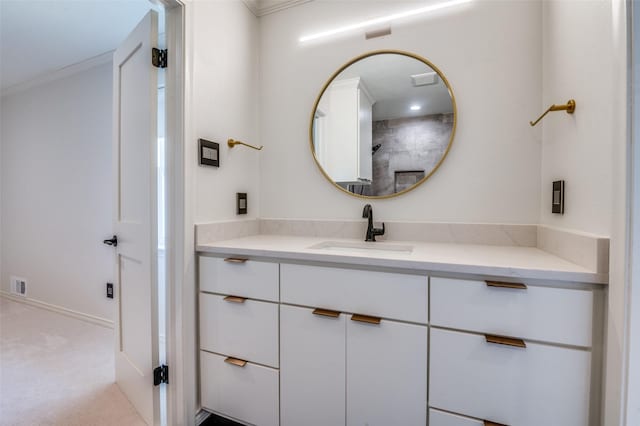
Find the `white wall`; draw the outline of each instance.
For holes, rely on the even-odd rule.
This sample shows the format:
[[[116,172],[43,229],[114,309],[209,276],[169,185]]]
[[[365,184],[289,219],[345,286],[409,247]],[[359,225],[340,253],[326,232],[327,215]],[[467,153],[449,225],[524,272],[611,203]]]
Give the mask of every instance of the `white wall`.
[[[193,1],[193,20],[191,29],[193,36],[193,86],[192,101],[193,115],[191,124],[194,132],[194,140],[186,141],[197,145],[197,139],[202,138],[218,142],[221,150],[219,168],[199,166],[196,172],[196,222],[201,223],[227,219],[257,217],[259,210],[259,163],[262,153],[240,146],[230,149],[227,145],[227,139],[231,138],[255,145],[261,145],[258,123],[259,94],[258,87],[258,36],[257,19],[240,0]],[[249,211],[247,216],[236,216],[236,192],[248,192]],[[197,164],[197,159],[193,158],[193,165]]]
[[[184,417],[190,425],[199,406],[198,395],[197,311],[196,262],[194,247],[193,223],[259,217],[259,164],[262,153],[242,147],[228,148],[226,142],[229,137],[253,144],[261,144],[258,128],[258,77],[259,71],[258,38],[258,21],[240,0],[216,0],[211,1],[191,1],[186,3],[185,14],[186,99],[185,106],[185,255],[184,264],[185,278],[182,287],[181,318],[183,371],[178,373],[184,394]],[[221,144],[220,169],[198,166],[197,138],[209,139]],[[237,192],[247,192],[249,199],[249,215],[236,217],[235,200]]]
[[[478,0],[471,4],[393,26],[393,35],[366,41],[362,32],[323,42],[299,45],[300,36],[410,8],[411,3],[367,1],[365,8],[362,1],[315,1],[261,18],[261,135],[265,146],[260,165],[261,217],[273,218],[358,219],[365,201],[342,193],[325,180],[312,158],[308,137],[311,109],[321,87],[333,72],[354,56],[377,49],[400,49],[423,55],[441,69],[451,83],[458,105],[458,126],[451,151],[439,170],[418,189],[397,198],[373,202],[377,219],[460,222],[513,223],[538,223],[540,207],[540,128],[530,128],[528,121],[541,113],[541,1],[498,1]]]
[[[102,240],[112,234],[112,170],[111,153],[112,77],[111,64],[107,63],[91,69],[1,98],[1,112],[2,252],[1,289],[9,290],[9,276],[16,275],[28,279],[28,297],[33,299],[109,320],[114,319],[113,302],[105,297],[105,283],[113,280],[113,250],[103,245]]]
[[[611,106],[614,80],[614,59],[611,2],[606,0],[578,1],[564,0],[543,1],[543,101],[540,106],[543,111],[550,105],[564,103],[572,97],[577,103],[575,114],[571,115],[561,112],[550,113],[540,124],[543,130],[541,188],[541,223],[554,226],[608,236],[611,230],[612,186],[612,149],[615,139],[611,136],[616,124]],[[553,180],[565,180],[565,215],[551,214],[551,200],[552,184]]]

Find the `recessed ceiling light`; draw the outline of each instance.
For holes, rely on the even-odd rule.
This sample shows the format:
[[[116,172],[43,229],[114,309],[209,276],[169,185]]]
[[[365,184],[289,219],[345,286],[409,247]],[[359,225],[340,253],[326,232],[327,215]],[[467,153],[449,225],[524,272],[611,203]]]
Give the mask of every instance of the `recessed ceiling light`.
[[[341,27],[302,37],[298,40],[302,43],[358,29],[374,25],[377,25],[393,21],[394,20],[422,14],[459,5],[473,1],[474,0],[451,0],[440,3],[434,4],[428,6],[397,13]]]
[[[411,105],[410,108],[410,110],[415,111],[417,111],[421,109],[421,106],[419,105]]]

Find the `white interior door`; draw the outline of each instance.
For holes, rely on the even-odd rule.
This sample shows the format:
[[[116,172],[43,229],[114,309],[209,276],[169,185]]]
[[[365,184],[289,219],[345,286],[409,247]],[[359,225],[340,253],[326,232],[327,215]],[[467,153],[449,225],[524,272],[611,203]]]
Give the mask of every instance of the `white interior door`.
[[[158,364],[157,263],[157,173],[155,164],[157,156],[157,69],[152,66],[152,49],[157,44],[157,12],[150,11],[115,52],[113,63],[114,87],[114,156],[116,183],[115,208],[115,228],[118,239],[116,262],[116,298],[117,302],[115,363],[117,383],[146,422],[150,425],[159,423],[159,390],[153,383],[153,370]]]

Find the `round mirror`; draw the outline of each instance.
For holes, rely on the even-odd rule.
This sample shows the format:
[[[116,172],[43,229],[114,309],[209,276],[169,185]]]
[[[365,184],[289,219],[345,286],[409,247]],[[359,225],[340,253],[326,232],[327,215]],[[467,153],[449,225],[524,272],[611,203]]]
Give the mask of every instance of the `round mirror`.
[[[315,160],[325,176],[340,189],[353,195],[369,198],[386,198],[404,193],[418,186],[432,175],[446,157],[455,133],[456,121],[456,104],[450,85],[441,71],[426,59],[402,51],[376,51],[357,57],[338,70],[325,85],[315,103],[310,126],[311,147]]]

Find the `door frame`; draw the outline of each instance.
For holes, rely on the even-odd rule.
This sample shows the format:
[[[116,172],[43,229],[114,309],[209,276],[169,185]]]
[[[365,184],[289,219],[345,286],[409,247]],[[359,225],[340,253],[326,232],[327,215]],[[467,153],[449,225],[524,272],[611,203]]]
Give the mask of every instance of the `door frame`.
[[[165,8],[165,32],[168,63],[165,72],[165,111],[166,119],[165,140],[166,182],[166,283],[165,291],[166,303],[165,319],[166,323],[166,361],[169,368],[169,384],[166,389],[167,421],[168,425],[193,425],[191,411],[185,404],[189,393],[188,383],[185,383],[185,361],[183,349],[188,342],[184,342],[183,312],[182,310],[184,273],[184,254],[189,246],[185,246],[185,225],[186,221],[185,208],[185,169],[185,88],[188,63],[185,59],[185,18],[186,0],[149,0]]]
[[[630,93],[629,112],[631,134],[627,154],[627,204],[628,212],[626,252],[627,258],[627,281],[625,291],[626,304],[625,309],[625,360],[624,373],[626,378],[623,393],[623,423],[627,425],[638,424],[640,420],[640,362],[637,358],[640,354],[640,6],[632,1],[628,6],[628,30],[630,75],[628,79],[628,89]]]

